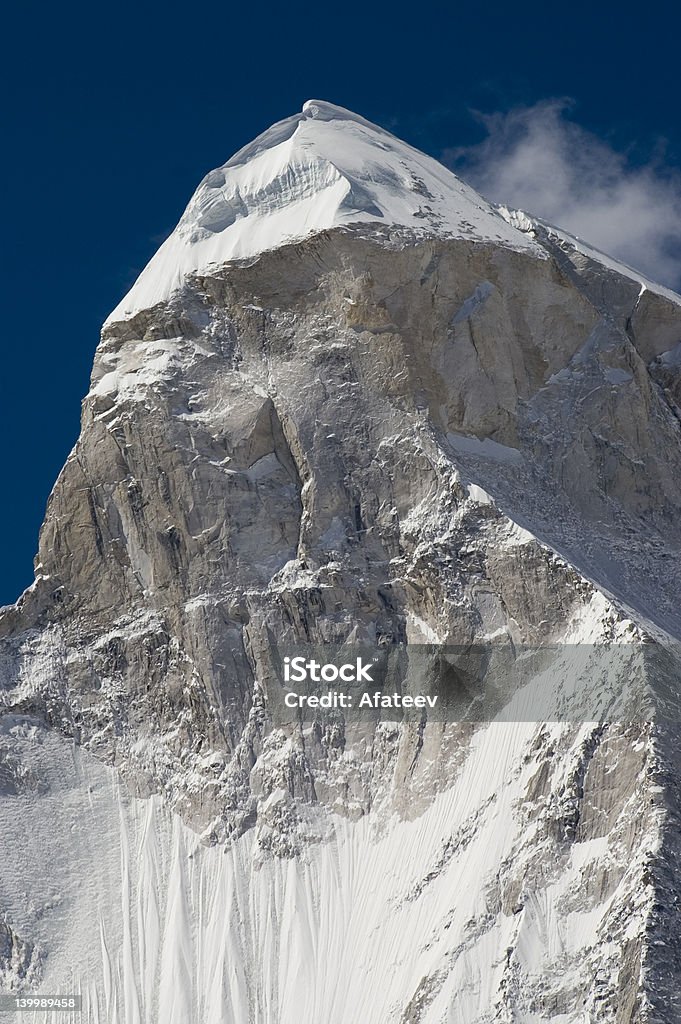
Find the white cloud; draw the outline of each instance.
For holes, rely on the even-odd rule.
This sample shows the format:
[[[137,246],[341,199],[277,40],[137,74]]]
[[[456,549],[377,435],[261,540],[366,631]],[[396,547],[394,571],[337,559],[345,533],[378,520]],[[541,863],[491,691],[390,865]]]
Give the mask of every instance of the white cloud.
[[[681,174],[654,160],[643,166],[634,165],[621,153],[568,118],[569,102],[556,100],[481,118],[489,135],[480,144],[457,150],[448,150],[444,158],[455,171],[491,200],[524,210],[561,227],[644,272],[657,281],[677,288],[681,287]]]

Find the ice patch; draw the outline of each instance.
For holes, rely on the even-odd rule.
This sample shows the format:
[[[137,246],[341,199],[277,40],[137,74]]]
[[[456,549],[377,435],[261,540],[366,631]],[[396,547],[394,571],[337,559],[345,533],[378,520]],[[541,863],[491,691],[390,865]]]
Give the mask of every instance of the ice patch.
[[[181,338],[132,342],[124,346],[115,354],[101,356],[101,365],[112,367],[94,382],[90,393],[98,397],[125,398],[132,400],[141,400],[145,393],[145,386],[152,385],[165,378],[170,378],[180,357],[180,346]]]
[[[614,386],[630,382],[633,378],[633,374],[620,368],[608,367],[605,372],[606,381]]]
[[[484,281],[478,285],[470,297],[466,299],[459,310],[452,319],[451,324],[455,325],[468,319],[482,306],[494,290],[494,286],[488,281]]]
[[[510,522],[508,531],[503,540],[504,546],[510,548],[525,545],[532,542],[536,542],[537,538],[529,531],[525,529],[515,522]]]
[[[489,438],[480,439],[472,436],[456,434],[451,432],[447,434],[447,439],[454,449],[461,454],[478,456],[498,462],[519,464],[523,462],[522,453],[517,449],[499,443]]]
[[[681,341],[678,344],[668,351],[663,353],[659,358],[659,362],[666,366],[673,367],[681,366]]]
[[[469,484],[467,488],[469,496],[476,503],[483,505],[493,505],[494,501],[491,497],[483,488],[476,484]]]
[[[434,644],[441,644],[442,640],[434,629],[420,617],[411,611],[408,611],[407,618],[408,625],[414,628],[420,635],[426,642]],[[418,643],[420,638],[411,636],[410,643]]]

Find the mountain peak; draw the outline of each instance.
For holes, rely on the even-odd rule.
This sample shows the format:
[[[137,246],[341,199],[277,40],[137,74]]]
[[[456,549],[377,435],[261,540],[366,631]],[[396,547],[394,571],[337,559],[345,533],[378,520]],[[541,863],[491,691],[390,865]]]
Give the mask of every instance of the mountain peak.
[[[369,124],[366,120],[348,109],[331,103],[327,101],[315,99],[310,99],[303,104],[302,113],[317,120],[331,120],[338,119],[353,120]]]
[[[309,99],[303,105],[301,113],[303,117],[321,122],[342,121],[354,122],[367,128],[378,134],[394,138],[388,131],[347,108],[323,100]]]
[[[472,239],[545,255],[535,241],[502,218],[496,209],[441,164],[353,112],[329,102],[313,99],[306,101],[302,111],[273,125],[202,180],[177,226],[107,322],[123,320],[172,296],[191,273],[209,273],[232,260],[256,257],[263,252],[334,227],[383,226],[413,240],[426,236]]]

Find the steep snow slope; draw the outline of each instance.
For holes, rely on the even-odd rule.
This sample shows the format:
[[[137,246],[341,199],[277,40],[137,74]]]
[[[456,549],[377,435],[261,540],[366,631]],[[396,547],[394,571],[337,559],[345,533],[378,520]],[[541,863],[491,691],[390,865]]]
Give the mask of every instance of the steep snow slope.
[[[475,238],[543,255],[541,248],[513,227],[488,203],[435,160],[420,153],[377,126],[342,108],[312,99],[304,104],[302,112],[275,125],[203,179],[178,225],[107,321],[112,323],[169,298],[190,273],[204,273],[230,260],[250,258],[284,243],[341,225],[373,223],[385,230],[403,226],[416,234],[461,238]]]
[[[614,1009],[630,1006],[637,987],[636,959],[621,952],[648,924],[655,893],[643,875],[659,840],[660,810],[651,801],[644,768],[652,744],[619,727],[520,724],[488,726],[468,737],[466,755],[446,787],[411,821],[390,808],[355,822],[309,810],[306,826],[310,841],[296,858],[272,858],[255,829],[227,847],[208,848],[154,797],[144,802],[130,797],[113,772],[59,738],[16,717],[10,727],[40,787],[0,798],[0,823],[6,837],[1,890],[3,902],[18,931],[34,936],[42,992],[82,992],[83,1014],[57,1018],[69,1024],[140,1024],[151,1020],[170,1024],[299,1024],[384,1024],[388,1021],[461,1024],[506,1019],[503,1007],[514,1004],[514,1020],[529,1024],[606,1020]],[[570,778],[584,776],[578,827],[574,824]],[[609,763],[629,766],[609,793],[601,787]],[[286,807],[291,797],[280,789],[269,799]],[[42,870],[45,846],[54,850],[49,872]],[[642,816],[626,803],[647,805]],[[45,1014],[23,1018],[43,1024]]]

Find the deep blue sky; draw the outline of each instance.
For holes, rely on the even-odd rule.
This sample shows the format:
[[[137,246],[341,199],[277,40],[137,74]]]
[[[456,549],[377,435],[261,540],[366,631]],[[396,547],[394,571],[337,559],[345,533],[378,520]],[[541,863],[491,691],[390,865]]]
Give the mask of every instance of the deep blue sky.
[[[646,155],[659,137],[667,139],[666,162],[681,165],[678,70],[679,17],[670,5],[651,5],[628,14],[616,3],[458,5],[449,3],[411,4],[401,13],[392,2],[349,5],[165,4],[14,4],[6,16],[2,74],[6,112],[2,194],[5,243],[4,352],[0,388],[5,484],[1,509],[2,564],[0,603],[12,601],[32,579],[32,560],[48,494],[78,432],[79,414],[101,323],[175,223],[201,177],[269,124],[299,109],[306,98],[323,98],[351,108],[438,157],[447,148],[476,141],[482,134],[469,109],[494,111],[565,94],[575,99],[574,119],[618,148]]]

